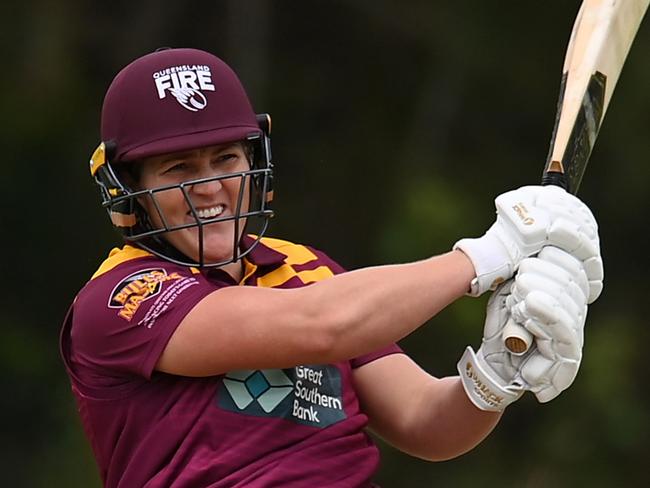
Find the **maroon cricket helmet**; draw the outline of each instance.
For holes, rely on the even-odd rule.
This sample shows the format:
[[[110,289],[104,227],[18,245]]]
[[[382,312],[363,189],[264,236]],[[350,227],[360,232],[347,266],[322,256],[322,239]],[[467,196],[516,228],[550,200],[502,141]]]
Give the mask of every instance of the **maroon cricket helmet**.
[[[112,222],[127,242],[132,242],[167,260],[183,265],[205,267],[218,267],[238,260],[250,252],[263,236],[273,212],[270,206],[272,198],[272,169],[270,143],[270,117],[266,114],[256,116],[245,91],[237,76],[227,64],[212,54],[196,49],[164,49],[138,58],[119,72],[107,90],[102,109],[101,132],[102,141],[90,160],[90,171],[100,189],[102,205],[108,212]],[[251,166],[248,171],[219,175],[158,188],[136,189],[129,186],[123,178],[125,165],[136,164],[142,158],[242,140]],[[188,191],[194,186],[232,178],[240,180],[240,193],[237,206],[229,215],[201,219]],[[225,221],[232,221],[235,228],[232,258],[219,262],[206,262],[203,246],[203,227]],[[181,192],[194,219],[191,223],[170,225],[156,201],[162,193],[171,191]],[[198,228],[199,238],[198,258],[188,258],[172,247],[166,239],[166,233],[192,227]],[[141,204],[148,198],[160,214],[162,225],[156,226]],[[253,243],[242,248],[243,238],[252,221],[256,222]],[[242,203],[246,187],[251,189],[248,204]]]
[[[196,49],[166,49],[154,52],[135,60],[120,71],[111,84],[104,99],[101,121],[101,137],[103,141],[114,141],[115,147],[114,161],[128,161],[145,157],[245,139],[252,133],[260,131],[252,106],[244,89],[237,76],[227,64],[212,54]]]

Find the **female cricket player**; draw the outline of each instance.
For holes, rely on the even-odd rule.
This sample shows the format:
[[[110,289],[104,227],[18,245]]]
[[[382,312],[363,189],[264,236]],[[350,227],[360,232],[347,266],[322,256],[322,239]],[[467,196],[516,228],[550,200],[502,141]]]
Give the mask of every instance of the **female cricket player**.
[[[459,240],[450,252],[412,263],[345,271],[324,253],[311,247],[264,236],[271,213],[272,177],[269,116],[256,116],[237,76],[222,60],[202,50],[166,49],[143,56],[125,67],[111,83],[103,102],[100,145],[92,156],[90,169],[113,224],[124,237],[124,246],[113,250],[76,297],[64,322],[60,346],[83,424],[106,487],[370,487],[378,464],[378,451],[367,432],[372,431],[405,453],[429,460],[445,460],[474,448],[495,427],[505,407],[530,390],[544,403],[571,385],[581,361],[582,333],[588,305],[600,295],[603,274],[596,220],[582,202],[558,188],[530,186],[497,197],[495,224],[480,238]],[[477,352],[468,346],[458,364],[459,376],[436,378],[424,372],[395,343],[464,294],[475,296],[495,289],[488,306],[483,341]],[[502,331],[508,321],[526,326],[535,340],[529,352],[516,357],[503,346]]]

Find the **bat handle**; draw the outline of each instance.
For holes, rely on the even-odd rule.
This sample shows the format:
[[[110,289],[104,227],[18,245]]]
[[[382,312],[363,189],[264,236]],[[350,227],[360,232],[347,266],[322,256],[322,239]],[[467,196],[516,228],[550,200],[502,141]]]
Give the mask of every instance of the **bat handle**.
[[[552,185],[560,187],[568,191],[568,182],[565,173],[560,171],[554,171],[546,171],[543,175],[541,183],[544,186]]]
[[[527,329],[511,320],[509,320],[502,332],[502,339],[507,349],[513,354],[518,355],[522,355],[527,352],[533,341],[534,337]],[[545,171],[543,175],[541,184],[544,186],[551,185],[558,186],[568,191],[568,182],[565,173],[559,170],[552,169]]]

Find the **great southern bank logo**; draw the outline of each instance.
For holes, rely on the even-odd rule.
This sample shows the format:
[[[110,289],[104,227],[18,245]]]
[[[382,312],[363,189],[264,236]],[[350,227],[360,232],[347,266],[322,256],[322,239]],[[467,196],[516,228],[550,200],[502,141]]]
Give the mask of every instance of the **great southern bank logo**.
[[[229,411],[251,416],[283,418],[300,424],[323,428],[345,419],[346,415],[343,405],[343,388],[341,372],[335,365],[303,365],[288,369],[252,370],[233,371],[225,375],[216,395],[216,402],[219,407]]]
[[[204,108],[207,106],[207,99],[202,91],[216,91],[212,82],[211,73],[209,66],[203,65],[179,65],[156,71],[153,76],[158,95],[161,100],[167,97],[167,93],[173,95],[181,106],[188,110],[195,112]]]

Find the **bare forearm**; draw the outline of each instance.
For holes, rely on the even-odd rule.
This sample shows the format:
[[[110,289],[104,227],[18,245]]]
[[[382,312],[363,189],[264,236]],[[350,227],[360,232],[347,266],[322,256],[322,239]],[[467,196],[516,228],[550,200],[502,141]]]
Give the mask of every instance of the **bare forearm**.
[[[404,354],[394,354],[379,359],[354,370],[355,387],[363,409],[370,419],[370,428],[393,446],[416,457],[435,461],[453,458],[475,447],[494,427],[499,419],[499,414],[479,410],[468,400],[458,376],[439,379],[431,376]]]
[[[489,434],[500,419],[500,413],[487,412],[477,409],[466,396],[458,377],[451,377],[440,379],[429,377],[426,381],[413,384],[407,392],[409,400],[400,410],[401,419],[397,421],[387,416],[384,411],[371,410],[371,427],[395,447],[413,456],[432,461],[441,461],[456,457],[470,450],[478,444]]]
[[[304,294],[307,313],[313,322],[325,327],[331,334],[332,345],[329,360],[341,359],[379,348],[400,339],[414,330],[466,292],[474,275],[474,269],[465,256],[458,250],[416,263],[369,268],[347,273],[302,290]]]
[[[425,390],[424,399],[420,404],[421,412],[418,416],[421,420],[421,424],[413,426],[409,442],[412,454],[430,460],[442,460],[454,458],[470,450],[481,442],[493,429],[499,421],[501,413],[487,412],[478,409],[470,401],[465,393],[458,377],[449,377],[440,379],[434,379],[430,387]]]

